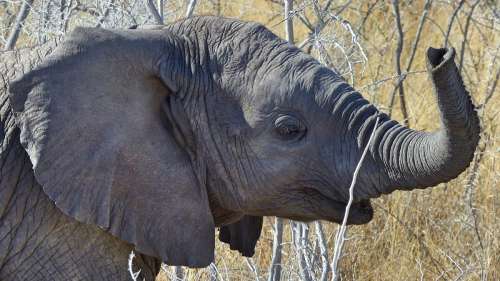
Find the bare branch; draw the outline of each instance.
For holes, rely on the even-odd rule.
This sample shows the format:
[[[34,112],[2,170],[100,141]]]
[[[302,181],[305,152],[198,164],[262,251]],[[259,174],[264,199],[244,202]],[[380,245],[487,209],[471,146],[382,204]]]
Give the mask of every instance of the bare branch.
[[[184,280],[185,275],[184,272],[184,268],[183,270],[182,266],[175,266],[173,270],[174,275],[175,277],[175,281],[180,281]]]
[[[384,78],[369,84],[363,86],[358,88],[360,91],[364,89],[378,86],[383,83],[392,80],[397,79],[401,79],[402,75],[409,76],[407,75],[414,74],[420,74],[427,73],[427,71],[425,70],[418,70],[416,71],[412,71],[405,73],[401,75],[396,75],[389,77]]]
[[[354,196],[354,187],[355,187],[358,175],[365,157],[369,149],[372,140],[374,136],[378,126],[379,120],[379,116],[377,116],[372,132],[354,172],[353,177],[351,184],[349,188],[349,199],[345,211],[343,220],[339,230],[336,235],[334,251],[332,265],[332,280],[335,281],[340,280],[338,269],[338,265],[341,257],[342,251],[346,238],[347,224],[347,220],[349,216],[350,209],[353,202]]]
[[[260,279],[258,269],[255,264],[252,258],[245,258],[246,263],[250,270],[254,273],[255,277],[255,281],[260,281]]]
[[[188,18],[192,16],[194,12],[197,2],[197,0],[190,0],[190,1],[187,8],[186,14],[186,18]]]
[[[448,47],[449,37],[454,21],[458,13],[462,7],[465,1],[466,0],[461,0],[458,5],[455,9],[448,23],[447,32],[446,30],[445,39],[445,47]]]
[[[128,269],[130,276],[131,277],[133,281],[138,281],[139,276],[141,272],[140,268],[137,272],[134,271],[133,266],[133,261],[135,257],[135,253],[132,250],[129,256],[128,263]]]
[[[322,223],[316,220],[315,224],[316,234],[320,251],[321,259],[321,276],[319,280],[322,281],[327,281],[328,276],[330,269],[328,254],[327,244],[326,241],[322,225]]]
[[[276,218],[275,221],[273,244],[271,263],[269,270],[269,274],[268,281],[279,281],[281,278],[281,270],[282,250],[283,228],[283,218]],[[292,0],[285,0],[285,9],[284,13],[285,23],[285,30],[288,42],[293,43],[293,27],[292,16],[290,16],[290,12],[293,8],[292,4],[293,4]]]
[[[473,14],[475,9],[477,6],[481,1],[479,0],[477,0],[471,7],[470,11],[467,17],[464,33],[462,42],[461,47],[459,62],[459,72],[462,73],[463,63],[464,56],[465,50],[465,46],[467,41],[467,37],[471,20]]]
[[[220,280],[222,281],[222,278],[218,278],[221,276],[219,271],[215,263],[211,263],[209,267],[210,276],[210,280],[215,281]]]
[[[392,3],[398,37],[397,46],[395,53],[395,66],[397,75],[401,77],[402,72],[401,69],[401,57],[403,48],[404,40],[404,34],[402,29],[401,18],[399,8],[399,0],[393,0]],[[409,118],[406,105],[404,90],[403,84],[404,78],[399,79],[391,98],[389,109],[389,116],[391,116],[394,102],[395,98],[395,92],[397,88],[399,91],[399,95],[401,110],[404,118],[403,123],[404,125],[409,127]]]
[[[397,84],[393,90],[390,101],[389,108],[389,115],[393,114],[392,113],[396,92],[403,84],[406,78],[408,73],[410,73],[411,67],[413,63],[416,53],[417,48],[419,43],[423,27],[432,3],[432,0],[426,0],[418,25],[417,30],[413,44],[412,43],[411,53],[407,63],[406,71],[402,74],[398,73],[399,80],[398,80]]]
[[[165,22],[164,17],[164,0],[157,0],[157,9],[159,13],[160,18],[163,24]]]
[[[485,98],[483,103],[479,106],[480,109],[484,109],[483,108],[491,99],[492,98],[499,81],[500,77],[500,68],[498,68],[496,74],[495,78],[493,81],[492,85],[489,90]]]
[[[100,17],[96,26],[97,27],[101,27],[104,22],[109,15],[110,11],[114,4],[114,1],[116,0],[110,0],[109,5],[108,4],[104,11]]]
[[[268,281],[279,281],[281,278],[281,272],[282,266],[281,268],[282,254],[283,222],[283,218],[276,218],[275,223],[273,241],[273,245],[271,263],[269,273]]]
[[[313,25],[309,20],[305,14],[298,14],[298,17],[301,22],[312,32],[314,32],[315,29]]]
[[[307,226],[303,223],[299,222],[292,222],[291,225],[292,234],[293,242],[296,251],[300,272],[301,280],[306,281],[311,281],[313,280],[311,275],[310,268],[307,261],[305,254],[307,249],[308,239],[308,234],[307,236],[308,231],[306,230]]]
[[[432,4],[432,0],[426,0],[419,22],[417,29],[417,30],[413,44],[411,50],[410,58],[409,58],[407,63],[406,72],[409,72],[413,63],[415,57],[418,44],[420,40],[424,24]],[[405,76],[404,80],[407,77]]]
[[[285,0],[285,26],[286,38],[289,43],[294,44],[293,24],[293,13],[292,15],[293,7],[293,1],[291,0]]]
[[[153,1],[155,0],[144,0],[147,7],[150,13],[153,17],[156,23],[156,24],[161,25],[163,24],[163,20],[155,5]]]
[[[23,2],[19,12],[16,18],[15,22],[12,27],[9,35],[6,41],[6,43],[4,47],[4,50],[12,50],[16,44],[24,22],[27,17],[29,14],[32,5],[34,1],[35,0],[25,0]]]

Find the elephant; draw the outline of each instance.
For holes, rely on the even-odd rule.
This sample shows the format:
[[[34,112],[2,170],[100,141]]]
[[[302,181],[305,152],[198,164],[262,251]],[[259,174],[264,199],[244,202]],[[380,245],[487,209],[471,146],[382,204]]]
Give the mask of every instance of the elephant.
[[[178,21],[160,28],[124,30],[78,27],[62,41],[46,47],[3,53],[0,67],[3,80],[0,95],[0,280],[126,280],[129,252],[135,251],[134,268],[146,280],[153,280],[162,263],[204,268],[214,260],[215,228],[220,227],[219,239],[246,256],[252,255],[262,227],[262,216],[275,216],[302,221],[324,220],[338,223],[343,220],[353,173],[364,149],[368,149],[359,173],[353,195],[354,200],[347,220],[348,224],[366,224],[374,217],[370,199],[396,191],[430,187],[454,179],[468,167],[479,140],[479,118],[454,62],[454,48],[429,49],[427,53],[428,71],[436,94],[441,126],[436,132],[416,131],[399,124],[366,100],[338,74],[258,23],[208,16],[201,16]]]

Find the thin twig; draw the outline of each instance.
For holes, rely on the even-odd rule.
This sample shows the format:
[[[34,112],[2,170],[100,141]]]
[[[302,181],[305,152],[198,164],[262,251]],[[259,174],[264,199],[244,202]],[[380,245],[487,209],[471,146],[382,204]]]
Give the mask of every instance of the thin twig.
[[[210,276],[210,280],[215,281],[220,280],[222,281],[222,279],[219,271],[215,263],[212,262],[209,267]]]
[[[416,36],[415,34],[415,39],[412,45],[410,58],[409,58],[407,63],[406,72],[409,72],[413,63],[416,53],[417,48],[420,40],[424,24],[432,4],[432,0],[426,0],[419,22],[417,29]]]
[[[292,15],[293,7],[293,1],[291,0],[285,0],[285,6],[284,4],[285,14],[285,26],[286,38],[289,43],[294,44],[293,22],[293,13]]]
[[[402,75],[398,74],[399,78],[391,94],[390,102],[389,107],[389,115],[391,117],[394,104],[396,92],[399,88],[403,86],[404,80],[406,79],[407,75],[410,71],[416,54],[416,52],[421,35],[424,24],[431,6],[432,0],[426,0],[421,17],[420,18],[419,23],[413,44],[412,43],[411,53],[407,63],[406,71]]]
[[[458,5],[455,9],[448,23],[447,32],[446,30],[445,39],[445,47],[448,47],[449,37],[454,21],[458,13],[462,7],[465,1],[466,0],[461,0]]]
[[[301,279],[303,281],[311,281],[313,280],[311,276],[310,268],[307,263],[307,260],[305,256],[305,251],[307,248],[307,244],[308,240],[307,236],[303,230],[307,226],[303,223],[297,222],[292,222],[291,224],[292,236],[297,256]]]
[[[186,18],[190,18],[193,14],[197,3],[197,0],[190,0],[190,1],[187,8],[186,13]]]
[[[404,40],[404,34],[402,29],[401,18],[399,8],[399,0],[393,0],[392,2],[393,10],[395,18],[395,23],[397,30],[398,37],[397,46],[395,53],[395,66],[397,75],[401,77],[398,81],[395,87],[395,91],[397,88],[399,91],[399,97],[401,109],[403,116],[403,124],[409,128],[409,118],[406,105],[403,83],[404,79],[402,75],[401,66],[401,57],[403,48]],[[395,98],[395,94],[392,94],[389,109],[389,115],[391,117]]]
[[[357,33],[362,34],[364,34],[364,32],[362,32],[364,29],[364,25],[365,27],[366,22],[372,13],[375,7],[380,1],[381,0],[377,0],[370,4],[369,3],[368,8],[364,17],[361,23],[358,27],[357,29]]]
[[[182,267],[183,266],[174,266],[173,268],[173,272],[175,280],[176,281],[180,281],[184,280],[185,275],[184,270]]]
[[[328,251],[324,233],[322,225],[322,223],[316,220],[315,224],[316,234],[318,241],[318,245],[320,250],[321,260],[321,276],[319,280],[322,281],[327,281],[328,275],[330,270],[330,266],[328,262],[329,260],[328,255]]]
[[[362,90],[368,88],[374,87],[391,80],[397,79],[401,79],[402,75],[409,76],[407,75],[414,74],[422,74],[428,72],[425,70],[415,70],[417,71],[412,71],[405,73],[404,73],[401,75],[395,75],[390,77],[384,78],[369,84],[359,87],[358,90]]]
[[[464,32],[463,39],[461,46],[460,56],[459,61],[459,73],[462,73],[463,63],[464,56],[465,50],[465,46],[467,41],[467,37],[471,20],[473,14],[475,9],[480,2],[480,0],[477,0],[471,7],[471,9],[467,17],[465,28]]]
[[[483,109],[483,108],[491,99],[492,98],[499,81],[500,77],[500,68],[498,68],[496,74],[495,79],[494,79],[491,87],[490,88],[490,89],[485,97],[484,101],[479,107],[479,109]]]
[[[480,250],[480,256],[481,276],[484,276],[485,250],[479,228],[476,209],[474,206],[474,199],[475,191],[477,183],[477,177],[479,173],[479,169],[486,147],[485,143],[484,145],[479,145],[472,162],[471,168],[468,174],[466,184],[465,196],[470,215],[472,219],[475,236],[479,244]],[[482,135],[483,135],[481,139],[484,141],[488,137],[483,130]]]
[[[156,24],[161,25],[163,24],[163,21],[161,16],[156,7],[155,8],[154,0],[144,0],[147,7],[150,13],[153,17],[156,23]]]
[[[276,218],[275,223],[273,241],[272,255],[270,268],[269,273],[268,281],[279,281],[281,278],[281,266],[282,254],[283,222],[283,218]]]
[[[255,281],[260,281],[259,273],[257,267],[256,267],[254,262],[252,258],[247,258],[249,257],[245,258],[246,263],[250,270],[254,273],[255,277]]]
[[[157,9],[159,13],[160,18],[163,24],[165,22],[164,17],[164,0],[157,0]]]
[[[349,188],[349,199],[345,211],[343,220],[335,239],[335,244],[333,256],[332,267],[332,273],[333,271],[332,280],[336,281],[340,279],[338,268],[338,264],[340,260],[344,243],[346,239],[347,224],[347,220],[349,216],[350,209],[354,199],[354,187],[355,187],[358,175],[365,157],[369,149],[372,140],[374,136],[378,126],[379,120],[379,116],[377,116],[374,127],[372,131],[369,139],[365,147],[361,157],[355,169],[350,187]]]
[[[128,271],[133,281],[137,281],[139,276],[141,272],[140,268],[137,272],[134,272],[133,267],[133,261],[135,257],[135,253],[132,250],[129,256],[128,263]]]
[[[102,14],[99,19],[98,22],[95,27],[101,27],[104,22],[108,16],[112,7],[114,6],[114,1],[116,0],[110,0],[109,5],[107,6]]]
[[[29,15],[30,9],[34,1],[35,0],[25,0],[23,2],[19,12],[16,18],[15,22],[12,27],[9,35],[6,41],[6,43],[4,47],[4,50],[12,50],[16,44],[24,22],[28,15]]]
[[[279,281],[281,278],[281,274],[282,266],[281,268],[282,252],[283,226],[283,219],[277,217],[275,220],[274,232],[273,241],[272,256],[269,271],[268,281]],[[293,18],[290,14],[290,12],[293,8],[292,4],[292,0],[285,0],[285,9],[284,14],[285,26],[285,30],[288,42],[293,43]]]

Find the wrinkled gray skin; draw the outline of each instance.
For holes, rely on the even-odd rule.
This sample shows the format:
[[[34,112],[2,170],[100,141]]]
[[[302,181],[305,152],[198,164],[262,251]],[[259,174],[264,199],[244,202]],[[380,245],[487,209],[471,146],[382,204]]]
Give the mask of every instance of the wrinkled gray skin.
[[[127,270],[128,256],[135,247],[107,233],[96,226],[83,224],[63,214],[46,195],[33,176],[32,165],[25,151],[19,142],[19,130],[16,128],[7,97],[7,82],[38,65],[42,59],[52,51],[57,42],[51,42],[33,49],[23,49],[18,51],[0,52],[0,205],[0,280],[130,280]],[[160,269],[160,260],[139,254],[135,258],[135,270],[142,268],[141,277],[152,281]]]
[[[429,73],[434,86],[441,118],[441,129],[432,133],[419,132],[403,127],[380,112],[333,72],[258,24],[212,17],[198,17],[178,22],[159,30],[127,30],[77,29],[34,69],[10,82],[8,99],[4,89],[0,98],[2,135],[0,194],[0,280],[18,280],[23,273],[31,280],[123,280],[128,253],[134,248],[142,254],[137,263],[150,280],[158,268],[156,257],[171,265],[206,266],[213,260],[214,228],[222,225],[223,240],[245,255],[250,255],[260,232],[261,216],[278,216],[305,221],[320,219],[335,222],[342,221],[352,175],[378,115],[380,123],[360,173],[355,190],[355,200],[348,221],[351,225],[368,223],[374,214],[368,200],[393,191],[428,187],[455,178],[469,165],[479,138],[479,122],[473,105],[454,64],[454,50],[432,49],[428,51]],[[11,81],[13,67],[7,66],[1,74]],[[12,59],[15,63],[23,61],[23,54]],[[46,277],[53,272],[65,277]]]

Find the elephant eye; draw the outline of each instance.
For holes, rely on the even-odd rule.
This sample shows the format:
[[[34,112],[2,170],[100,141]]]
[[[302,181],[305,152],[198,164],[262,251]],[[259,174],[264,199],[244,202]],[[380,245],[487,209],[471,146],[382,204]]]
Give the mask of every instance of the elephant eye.
[[[275,131],[280,138],[286,140],[292,140],[298,139],[304,136],[306,130],[304,125],[300,121],[300,120],[292,116],[288,115],[280,115],[275,121]]]

